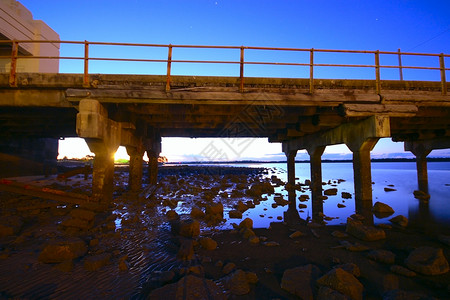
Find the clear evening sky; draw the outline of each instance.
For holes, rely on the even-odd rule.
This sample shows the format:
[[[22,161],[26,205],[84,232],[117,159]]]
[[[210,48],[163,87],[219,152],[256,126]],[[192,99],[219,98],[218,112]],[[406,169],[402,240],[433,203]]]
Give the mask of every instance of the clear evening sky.
[[[172,44],[219,45],[308,48],[397,51],[429,53],[450,53],[450,0],[413,1],[299,0],[256,1],[236,0],[185,0],[169,1],[155,0],[151,1],[137,0],[88,0],[21,0],[20,2],[31,11],[35,19],[41,19],[60,35],[61,40]],[[195,160],[212,140],[163,139],[163,154],[171,160]],[[248,149],[233,159],[283,159],[280,144],[270,144],[263,140],[256,140],[249,144]],[[183,66],[174,67],[174,73],[194,75],[223,75],[238,76],[238,67],[219,69],[199,65],[194,69]],[[374,157],[403,156],[403,143],[394,143],[387,139],[382,139],[372,152]],[[99,63],[89,67],[92,73],[140,73],[139,67]],[[69,140],[60,144],[60,155],[74,156],[69,150],[78,149],[79,156],[84,156],[87,147],[81,143]],[[327,147],[324,157],[335,158],[348,152],[345,146]],[[60,72],[82,72],[81,63],[60,62]],[[405,79],[439,80],[439,73],[412,74],[405,74]],[[82,55],[81,51],[75,47],[61,46],[61,56]],[[105,55],[126,57],[127,50],[119,51],[104,48],[96,50]],[[233,54],[217,52],[214,58],[200,52],[208,58],[235,60],[239,57]],[[257,76],[271,71],[262,67],[247,70],[246,76]],[[144,58],[149,56],[168,55],[164,53],[127,53]],[[281,72],[276,77],[297,72],[291,69],[281,70],[274,68],[273,72]],[[434,156],[450,156],[450,150],[432,151]],[[337,78],[341,74],[325,73],[319,74],[324,78]],[[163,73],[164,66],[154,66],[155,73]],[[297,58],[279,56],[276,60],[285,61]],[[340,78],[351,78],[356,74],[346,73]],[[307,158],[306,154],[299,153],[298,158]],[[369,77],[373,75],[359,74],[356,76]],[[220,141],[213,142],[220,146]],[[181,52],[175,55],[186,55]],[[258,57],[263,60],[268,58]]]

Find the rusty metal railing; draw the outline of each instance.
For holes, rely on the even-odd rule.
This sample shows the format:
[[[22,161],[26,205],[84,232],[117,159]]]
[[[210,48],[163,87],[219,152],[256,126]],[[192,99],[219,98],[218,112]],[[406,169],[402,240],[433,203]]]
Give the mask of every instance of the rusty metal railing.
[[[447,94],[446,72],[450,69],[445,67],[445,58],[450,56],[450,54],[412,53],[397,51],[396,52],[388,51],[331,50],[323,49],[280,48],[272,47],[228,46],[186,45],[178,45],[123,43],[92,42],[84,41],[55,41],[33,40],[14,40],[12,41],[0,41],[0,45],[5,44],[11,44],[11,56],[0,56],[0,59],[11,58],[9,84],[13,87],[17,87],[17,59],[48,59],[71,60],[84,60],[84,70],[83,85],[89,88],[89,61],[115,61],[138,62],[155,62],[167,64],[166,83],[166,91],[170,91],[171,87],[171,71],[173,63],[230,64],[238,64],[240,69],[239,76],[239,90],[244,93],[245,82],[244,69],[246,65],[267,65],[290,66],[298,66],[309,67],[309,92],[314,94],[314,67],[334,67],[373,68],[375,73],[375,88],[377,93],[381,92],[381,80],[380,69],[399,69],[399,79],[403,80],[403,69],[432,70],[440,71],[440,79],[442,96]],[[129,46],[138,47],[168,48],[168,52],[167,59],[112,58],[108,57],[89,57],[89,45]],[[84,45],[84,56],[75,57],[59,56],[19,56],[19,52],[20,44],[28,44],[30,43],[74,44]],[[240,59],[235,61],[199,60],[189,60],[173,59],[172,54],[173,48],[214,49],[234,49],[240,51]],[[290,62],[245,61],[245,50],[263,50],[305,52],[309,52],[309,62],[304,63]],[[374,64],[327,64],[314,62],[314,55],[317,53],[329,53],[370,54],[374,54]],[[422,66],[404,66],[401,58],[406,56],[434,57],[438,58],[438,63],[436,67]],[[380,65],[380,55],[392,55],[398,57],[398,65]]]

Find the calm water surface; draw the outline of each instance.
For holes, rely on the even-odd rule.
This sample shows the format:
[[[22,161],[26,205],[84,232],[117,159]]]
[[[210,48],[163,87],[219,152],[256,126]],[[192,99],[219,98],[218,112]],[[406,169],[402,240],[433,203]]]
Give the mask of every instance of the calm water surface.
[[[413,195],[413,191],[417,189],[417,175],[415,162],[373,162],[372,167],[373,195],[373,203],[379,201],[391,206],[396,211],[392,216],[381,219],[374,217],[375,223],[389,223],[389,219],[397,215],[404,215],[409,219],[410,225],[435,230],[444,231],[450,235],[450,162],[428,162],[429,193],[431,197],[428,205],[421,204]],[[324,203],[324,215],[335,218],[327,223],[333,225],[345,223],[347,217],[355,212],[354,197],[353,175],[352,162],[346,163],[322,163],[322,170],[323,181],[330,184],[323,185],[324,189],[336,187],[338,191],[337,196],[330,196]],[[255,227],[267,227],[287,210],[287,206],[283,207],[272,208],[273,199],[269,196],[268,201],[262,201],[260,205],[245,212],[243,218],[248,217],[253,218]],[[272,163],[254,164],[237,164],[233,166],[263,167],[271,170],[268,176],[275,175],[287,182],[287,167],[285,163]],[[305,179],[310,179],[310,168],[309,163],[296,163],[296,182],[304,183]],[[305,203],[308,207],[299,211],[300,217],[304,219],[312,215],[310,200]],[[345,199],[341,198],[341,192],[348,192],[352,194],[352,199]],[[282,193],[287,200],[287,192],[281,187],[276,188],[276,192]],[[296,191],[297,200],[302,193],[310,196],[310,190],[303,192]],[[224,227],[229,227],[231,223],[240,221],[238,220],[228,220]],[[384,187],[391,187],[397,191],[385,192]],[[337,208],[338,202],[347,206],[343,208]],[[338,178],[346,181],[337,184]]]

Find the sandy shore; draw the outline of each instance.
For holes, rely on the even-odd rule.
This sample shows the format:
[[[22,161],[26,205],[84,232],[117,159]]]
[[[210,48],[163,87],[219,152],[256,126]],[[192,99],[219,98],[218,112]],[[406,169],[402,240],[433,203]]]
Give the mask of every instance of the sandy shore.
[[[207,169],[199,167],[162,168],[158,187],[149,199],[133,197],[126,192],[127,168],[117,168],[115,199],[109,211],[94,213],[90,224],[73,221],[88,220],[90,213],[81,213],[79,208],[38,198],[0,192],[2,235],[0,239],[0,299],[141,299],[158,297],[160,288],[170,289],[174,294],[164,292],[168,300],[173,295],[189,298],[186,289],[197,289],[196,283],[189,283],[181,292],[177,290],[177,282],[186,282],[189,273],[203,280],[198,295],[207,298],[254,299],[299,299],[289,286],[286,271],[309,265],[314,265],[315,274],[303,291],[310,289],[310,296],[325,299],[327,290],[317,279],[327,274],[337,266],[352,263],[358,267],[360,273],[351,275],[362,287],[362,298],[370,299],[403,299],[400,290],[409,292],[407,299],[419,295],[441,299],[449,298],[450,272],[439,275],[425,275],[418,272],[412,278],[393,272],[393,266],[407,267],[405,261],[415,249],[426,246],[441,250],[445,258],[450,258],[450,248],[438,235],[398,226],[384,229],[386,238],[375,241],[365,241],[345,233],[345,226],[315,226],[304,221],[292,222],[274,221],[269,228],[238,228],[234,230],[218,230],[221,224],[213,207],[222,202],[225,219],[230,210],[238,210],[242,203],[249,209],[259,201],[274,201],[271,197],[267,200],[248,195],[248,188],[269,178],[270,171],[262,169],[215,167]],[[87,250],[73,258],[58,262],[46,262],[43,254],[49,245],[57,241],[67,243],[75,241]],[[65,182],[43,182],[54,188],[74,192],[87,192],[90,184],[80,176]],[[394,255],[392,260],[384,260],[375,254],[374,250],[385,250]],[[184,232],[179,227],[186,223],[195,227]],[[279,186],[280,181],[273,178],[267,184]],[[12,229],[12,234],[5,234],[8,223]],[[220,297],[213,293],[214,288],[220,292]],[[236,227],[242,220],[236,219]],[[197,211],[191,215],[194,206]]]

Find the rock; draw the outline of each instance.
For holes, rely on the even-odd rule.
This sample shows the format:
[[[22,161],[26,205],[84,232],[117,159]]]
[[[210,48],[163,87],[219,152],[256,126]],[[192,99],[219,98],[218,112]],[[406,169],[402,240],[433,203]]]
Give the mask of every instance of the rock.
[[[310,197],[309,196],[309,195],[304,194],[300,196],[299,199],[300,202],[304,202],[308,201]]]
[[[283,276],[281,282],[281,288],[292,294],[297,296],[303,299],[313,299],[313,294],[315,281],[319,277],[321,273],[319,268],[314,265],[310,264],[308,265],[294,268],[290,269],[284,271]]]
[[[415,277],[417,274],[415,272],[408,269],[404,267],[397,265],[393,265],[390,267],[390,271],[397,274],[408,277]]]
[[[304,236],[304,235],[305,234],[300,231],[296,231],[289,235],[289,238],[294,239],[299,237]]]
[[[124,260],[120,260],[119,262],[118,269],[119,267],[119,271],[128,271],[129,267],[128,262]]]
[[[187,275],[179,280],[177,283],[169,284],[157,289],[153,290],[148,297],[148,299],[164,300],[171,299],[210,299],[225,300],[226,298],[221,289],[211,280],[197,277],[193,275]]]
[[[369,258],[378,262],[388,264],[394,264],[395,262],[395,254],[390,251],[386,250],[379,249],[377,250],[373,250],[371,251],[367,254],[368,258]]]
[[[230,210],[229,213],[229,218],[234,219],[241,219],[242,217],[242,212],[241,212],[237,210]]]
[[[298,207],[300,208],[298,209],[302,209],[307,208],[307,205],[305,204],[299,203]]]
[[[191,211],[190,216],[195,219],[203,219],[205,217],[205,213],[199,208],[197,207],[193,207]]]
[[[324,195],[331,196],[337,195],[338,189],[336,188],[332,188],[324,190]]]
[[[383,229],[392,229],[392,226],[388,224],[387,224],[379,223],[381,224],[377,224],[376,226]]]
[[[356,277],[358,277],[361,275],[359,267],[356,264],[352,263],[345,263],[347,264],[342,264],[334,266],[333,268],[339,268],[343,270],[348,272]]]
[[[384,191],[387,192],[398,191],[396,189],[389,187],[384,187]]]
[[[260,243],[260,239],[255,235],[254,236],[250,236],[248,239],[248,240],[252,245],[256,245]]]
[[[249,293],[251,289],[248,280],[246,272],[242,270],[238,269],[228,276],[223,279],[222,280],[223,283],[226,289],[227,289],[234,295],[245,295]]]
[[[96,238],[95,238],[89,241],[89,247],[95,247],[99,245],[99,240]]]
[[[217,248],[217,242],[214,240],[208,237],[203,237],[199,239],[199,242],[203,249],[204,248],[206,250],[213,250]]]
[[[349,217],[355,220],[362,221],[366,218],[365,217],[359,214],[355,214],[357,213],[353,214]]]
[[[331,235],[338,238],[343,238],[348,237],[348,234],[345,233],[341,231],[337,230],[336,230],[332,232]]]
[[[230,262],[231,263],[227,263],[223,268],[222,271],[224,274],[228,274],[232,272],[236,267],[236,265],[234,263]]]
[[[342,294],[337,291],[330,288],[329,287],[321,286],[319,289],[318,294],[316,299],[319,300],[348,300],[348,297]]]
[[[347,241],[340,241],[341,246],[342,245],[348,250],[352,252],[360,252],[369,250],[370,248],[364,245],[357,243],[353,244]]]
[[[341,195],[342,198],[345,199],[351,199],[352,197],[351,193],[346,192],[342,192]]]
[[[338,208],[345,208],[346,206],[346,205],[339,203],[337,205]]]
[[[246,228],[252,229],[253,227],[253,220],[249,218],[246,218],[242,221],[241,221],[238,227],[239,229]]]
[[[379,202],[377,202],[373,205],[372,210],[373,214],[374,213],[377,218],[383,218],[388,217],[394,213],[394,210],[389,205]]]
[[[248,207],[241,201],[238,201],[237,205],[236,206],[236,210],[241,212],[242,213],[246,211],[247,209],[248,211]]]
[[[253,272],[246,272],[247,281],[251,284],[256,284],[259,280],[257,274]]]
[[[200,224],[198,221],[189,219],[190,220],[184,220],[180,221],[179,234],[180,235],[184,237],[193,238],[199,236],[200,232]]]
[[[99,269],[104,266],[108,265],[110,262],[112,255],[111,253],[104,253],[96,255],[87,257],[86,257],[84,261],[84,268],[89,271],[95,271]]]
[[[430,198],[430,195],[422,191],[418,190],[417,190],[413,192],[415,198],[419,200],[424,202],[428,202]]]
[[[263,245],[268,247],[272,247],[279,246],[281,245],[277,242],[273,241],[268,241],[270,242],[264,242]]]
[[[190,239],[181,239],[181,242],[179,250],[177,254],[177,257],[182,260],[187,261],[192,260],[194,256],[194,248],[193,241]]]
[[[179,218],[178,212],[177,214],[174,210],[169,210],[168,212],[167,210],[166,216],[168,220],[175,220],[175,219]]]
[[[391,222],[402,227],[406,227],[408,224],[408,220],[405,216],[401,215],[399,215],[395,217],[388,220]]]
[[[438,275],[447,273],[449,270],[449,265],[443,253],[443,249],[439,248],[428,247],[420,247],[414,250],[410,253],[408,257],[405,261],[406,266],[410,269],[416,272],[426,275]]]
[[[0,237],[10,236],[13,235],[17,235],[20,231],[23,225],[23,222],[21,217],[17,216],[2,216],[0,219]]]
[[[38,258],[40,262],[47,263],[61,263],[65,261],[72,260],[82,256],[86,254],[88,249],[85,242],[78,238],[71,238],[64,240],[56,240],[51,242],[46,245],[40,254]]]
[[[335,268],[337,269],[333,269],[323,276],[316,281],[317,284],[321,286],[325,286],[335,290],[347,296],[351,299],[357,300],[362,299],[363,286],[356,277],[340,268]]]
[[[346,232],[354,236],[359,239],[366,241],[374,241],[382,239],[385,239],[386,237],[384,230],[380,228],[376,228],[372,226],[363,225],[362,222],[355,220],[351,218],[347,218],[347,221]]]
[[[221,202],[206,206],[205,211],[206,218],[210,217],[214,217],[219,216],[221,220],[223,217],[223,204]]]

